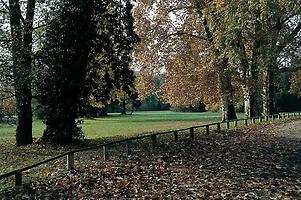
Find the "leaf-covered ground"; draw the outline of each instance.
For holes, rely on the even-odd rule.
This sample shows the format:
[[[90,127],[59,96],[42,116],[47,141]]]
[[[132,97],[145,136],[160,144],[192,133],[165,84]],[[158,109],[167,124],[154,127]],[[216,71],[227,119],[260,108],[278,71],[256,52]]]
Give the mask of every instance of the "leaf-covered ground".
[[[301,131],[301,121],[292,121],[285,124],[260,125],[245,129],[232,130],[228,132],[214,133],[210,135],[198,134],[193,141],[184,135],[179,138],[179,142],[175,142],[170,138],[159,138],[160,142],[156,148],[152,148],[147,141],[134,144],[135,150],[132,156],[128,157],[123,154],[113,151],[109,161],[103,162],[101,156],[101,151],[93,151],[77,156],[77,167],[76,171],[68,172],[62,168],[56,168],[43,180],[33,181],[17,191],[4,193],[3,199],[126,199],[301,199],[301,143],[300,139]]]

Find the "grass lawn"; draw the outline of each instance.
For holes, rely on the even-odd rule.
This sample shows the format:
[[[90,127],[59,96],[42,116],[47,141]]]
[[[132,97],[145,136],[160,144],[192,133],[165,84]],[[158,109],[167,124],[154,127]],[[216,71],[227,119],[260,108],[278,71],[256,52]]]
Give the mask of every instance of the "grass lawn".
[[[132,115],[123,116],[118,114],[113,114],[107,117],[103,118],[99,118],[91,120],[85,120],[85,122],[82,126],[87,138],[94,138],[116,136],[129,136],[146,133],[177,129],[211,122],[221,120],[219,113],[205,112],[207,113],[187,113],[167,111],[153,111],[149,112],[137,112]]]
[[[187,127],[197,125],[213,122],[220,121],[221,117],[220,113],[209,112],[201,113],[195,113],[164,111],[148,111],[146,112],[136,112],[131,115],[122,115],[114,113],[110,114],[107,117],[91,119],[85,119],[83,124],[81,125],[85,133],[86,139],[92,139],[105,137],[118,136],[128,136],[159,131],[169,130]],[[15,135],[15,127],[7,125],[0,125],[0,140],[14,139]],[[45,126],[41,121],[34,121],[33,126],[33,136],[38,139],[41,136]]]
[[[109,116],[101,118],[91,119],[85,119],[83,124],[81,125],[85,133],[86,139],[92,139],[91,143],[100,143],[105,141],[114,139],[113,137],[125,137],[153,132],[176,129],[220,121],[221,117],[220,113],[207,112],[203,113],[189,113],[166,111],[151,111],[147,112],[137,112],[131,115],[110,114]],[[18,168],[30,165],[39,161],[41,161],[71,149],[80,148],[80,146],[73,146],[69,147],[59,146],[48,146],[37,144],[21,147],[15,147],[15,127],[7,125],[0,125],[0,160],[5,162],[0,162],[0,174]],[[45,125],[40,121],[34,121],[33,126],[33,137],[38,138],[42,135]],[[89,145],[91,141],[88,141],[85,145]],[[44,171],[39,168],[39,172],[35,172],[38,173]],[[47,169],[46,165],[45,167],[41,169]],[[238,117],[242,117],[241,113]]]

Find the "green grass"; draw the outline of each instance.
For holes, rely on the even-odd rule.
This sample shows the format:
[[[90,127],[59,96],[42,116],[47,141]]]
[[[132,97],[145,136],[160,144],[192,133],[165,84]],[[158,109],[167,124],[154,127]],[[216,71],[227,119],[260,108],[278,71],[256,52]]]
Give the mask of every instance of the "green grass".
[[[136,112],[131,115],[122,115],[114,113],[106,117],[101,118],[89,119],[85,119],[83,124],[81,125],[87,139],[92,139],[105,137],[118,136],[131,136],[139,134],[161,131],[170,130],[181,128],[213,122],[220,121],[221,117],[220,113],[209,112],[201,113],[189,113],[166,111],[149,111],[145,112]],[[0,139],[14,139],[15,135],[15,127],[7,125],[0,125]],[[40,138],[45,127],[45,125],[40,121],[33,121],[33,136],[36,138]]]
[[[91,142],[100,142],[107,139],[104,138],[118,136],[125,137],[153,132],[156,132],[181,128],[208,123],[216,121],[220,121],[220,113],[214,113],[210,112],[202,113],[186,113],[167,111],[150,111],[148,112],[136,112],[131,115],[110,114],[109,116],[101,118],[89,119],[85,119],[83,124],[81,125],[85,133],[87,139],[99,139]],[[15,145],[15,126],[5,125],[1,124],[0,127],[0,159],[6,162],[0,162],[0,174],[17,168],[24,167],[43,160],[68,150],[70,148],[79,148],[77,147],[47,146],[39,144],[29,145],[31,146],[17,147]],[[41,138],[45,125],[40,121],[37,120],[33,122],[33,136],[36,138]]]
[[[82,145],[86,145],[102,142],[109,140],[117,139],[121,137],[126,137],[160,131],[171,130],[220,121],[221,117],[220,113],[207,112],[205,113],[187,113],[167,111],[152,111],[148,112],[136,112],[131,115],[110,114],[109,116],[101,118],[89,119],[85,119],[83,124],[81,125],[85,133],[86,139],[94,139]],[[10,171],[17,168],[28,166],[74,148],[80,148],[80,146],[51,146],[39,144],[39,143],[32,145],[21,147],[15,147],[15,126],[4,125],[0,125],[0,160],[5,162],[0,162],[0,174]],[[33,136],[36,138],[41,138],[45,125],[40,121],[34,121],[33,126]],[[39,168],[39,170],[44,169],[48,169],[45,165],[44,168]],[[118,138],[111,138],[109,137],[117,137]]]
[[[221,120],[221,114],[209,112],[203,113],[186,113],[166,111],[157,112],[151,111],[153,112],[137,112],[132,115],[111,114],[105,118],[85,119],[82,125],[86,138],[93,140],[87,140],[83,143],[71,146],[55,146],[38,143],[31,145],[19,147],[15,147],[15,127],[7,125],[0,125],[0,162],[0,174],[16,169],[31,165],[38,162],[54,156],[72,149],[82,148],[92,144],[98,144],[109,141],[139,134],[169,130],[217,122]],[[29,171],[27,175],[31,179],[33,176],[39,179],[47,174],[59,169],[65,169],[65,159],[61,159],[54,162],[49,163]],[[33,136],[38,139],[41,136],[45,126],[41,121],[34,121],[33,126]],[[101,159],[101,150],[96,150],[89,153],[85,152],[81,154],[77,155],[83,162],[82,157],[87,154],[93,154],[97,159]],[[13,177],[10,179],[0,180],[0,194],[1,192],[1,187],[7,185],[13,185]],[[113,151],[119,148],[114,146],[114,148],[110,149],[110,156]],[[238,114],[239,118],[243,118],[243,114]],[[237,126],[243,126],[243,120]],[[125,152],[123,145],[120,152]],[[225,124],[223,124],[221,128],[225,129]],[[217,127],[210,127],[215,130]],[[231,128],[233,128],[233,123],[231,123]],[[115,136],[122,136],[120,137],[113,137]]]
[[[130,136],[145,133],[156,132],[160,131],[176,129],[186,127],[207,123],[215,121],[220,121],[220,113],[182,113],[167,111],[159,111],[157,112],[153,111],[151,112],[137,112],[132,115],[123,116],[118,114],[114,114],[110,116],[103,118],[99,118],[91,120],[85,120],[85,122],[82,126],[87,138],[94,138],[114,136]]]
[[[15,137],[15,131],[16,127],[14,126],[9,125],[5,124],[0,124],[0,140],[3,139],[7,140],[8,139],[14,139]],[[45,125],[39,120],[37,120],[33,122],[33,137],[38,138],[41,136],[45,127]]]

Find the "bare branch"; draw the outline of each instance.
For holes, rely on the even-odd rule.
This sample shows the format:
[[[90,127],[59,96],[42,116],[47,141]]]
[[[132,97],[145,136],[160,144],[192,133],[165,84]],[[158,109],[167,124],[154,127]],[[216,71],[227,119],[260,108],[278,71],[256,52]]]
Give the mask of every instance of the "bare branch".
[[[35,27],[33,27],[33,31],[34,30],[48,26],[45,24],[43,24]]]
[[[298,34],[301,30],[301,22],[299,22],[299,23],[292,31],[287,37],[278,47],[278,53],[280,53],[287,45],[289,43],[294,40],[294,39]]]
[[[2,0],[0,0],[4,7],[9,11],[10,11],[9,6]]]
[[[276,25],[271,28],[273,29],[277,29],[275,30],[280,29],[281,29],[284,24],[293,17],[297,15],[297,13],[294,13],[290,15],[286,17],[286,18],[281,21],[279,20],[276,24]]]

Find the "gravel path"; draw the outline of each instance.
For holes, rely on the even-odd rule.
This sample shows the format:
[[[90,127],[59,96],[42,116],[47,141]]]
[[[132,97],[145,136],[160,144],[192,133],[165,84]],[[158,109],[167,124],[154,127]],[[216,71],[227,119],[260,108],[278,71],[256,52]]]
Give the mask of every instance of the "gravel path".
[[[301,139],[301,120],[297,120],[299,121],[291,121],[287,123],[279,124],[278,126],[274,127],[273,132],[277,134],[278,135],[286,137],[291,138]]]

